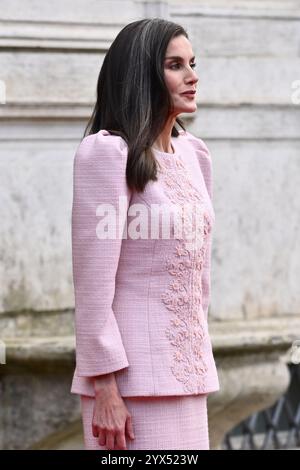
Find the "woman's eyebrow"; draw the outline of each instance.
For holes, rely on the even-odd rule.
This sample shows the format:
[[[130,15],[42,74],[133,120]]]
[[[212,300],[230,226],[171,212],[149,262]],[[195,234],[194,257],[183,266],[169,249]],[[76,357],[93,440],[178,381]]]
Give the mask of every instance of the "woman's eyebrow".
[[[168,56],[170,57],[165,57],[165,61],[166,60],[170,59],[181,60],[181,61],[185,59],[179,56]],[[195,58],[195,56],[194,56],[189,60],[194,60]]]

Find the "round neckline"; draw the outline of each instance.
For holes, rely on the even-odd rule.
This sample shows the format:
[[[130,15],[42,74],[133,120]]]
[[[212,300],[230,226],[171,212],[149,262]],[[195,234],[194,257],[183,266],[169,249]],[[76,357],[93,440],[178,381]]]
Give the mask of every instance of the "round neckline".
[[[152,150],[160,155],[166,156],[174,158],[174,157],[179,156],[179,152],[174,143],[174,140],[179,138],[177,137],[171,136],[171,145],[174,151],[173,153],[172,153],[161,151],[157,149],[152,147]]]

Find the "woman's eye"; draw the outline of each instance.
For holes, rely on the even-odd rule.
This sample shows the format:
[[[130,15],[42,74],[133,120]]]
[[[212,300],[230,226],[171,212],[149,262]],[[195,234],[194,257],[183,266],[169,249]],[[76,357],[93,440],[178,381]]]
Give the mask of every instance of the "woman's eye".
[[[178,69],[178,65],[180,68],[181,64],[179,63],[171,65],[171,69],[176,69],[174,70]],[[196,63],[193,63],[189,65],[193,68],[196,67]]]

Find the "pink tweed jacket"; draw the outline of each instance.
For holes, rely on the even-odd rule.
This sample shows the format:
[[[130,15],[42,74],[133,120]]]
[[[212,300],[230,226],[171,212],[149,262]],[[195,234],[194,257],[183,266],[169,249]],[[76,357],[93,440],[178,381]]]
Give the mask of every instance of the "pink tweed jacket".
[[[103,130],[82,139],[74,158],[72,224],[72,253],[75,302],[76,364],[70,393],[95,396],[92,377],[114,371],[121,396],[183,395],[209,393],[219,390],[219,382],[208,329],[207,315],[210,298],[210,272],[212,233],[215,217],[212,201],[212,165],[210,153],[202,140],[185,131],[179,131],[180,136],[171,138],[174,154],[153,150],[159,166],[157,181],[149,181],[142,193],[128,189],[126,182],[127,145],[123,139]],[[162,218],[173,207],[182,208],[188,203],[197,209],[190,216],[182,211],[180,217]],[[183,222],[198,235],[188,239],[188,231],[178,232],[179,221]],[[162,234],[163,226],[169,228],[168,236]]]

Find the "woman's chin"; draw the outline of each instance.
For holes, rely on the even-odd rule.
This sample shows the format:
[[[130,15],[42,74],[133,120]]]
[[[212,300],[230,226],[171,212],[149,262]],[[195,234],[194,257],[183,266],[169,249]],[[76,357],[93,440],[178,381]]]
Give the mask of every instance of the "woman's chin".
[[[181,107],[180,113],[191,113],[196,111],[197,110],[197,106],[196,103],[194,103],[189,106],[185,106]]]

